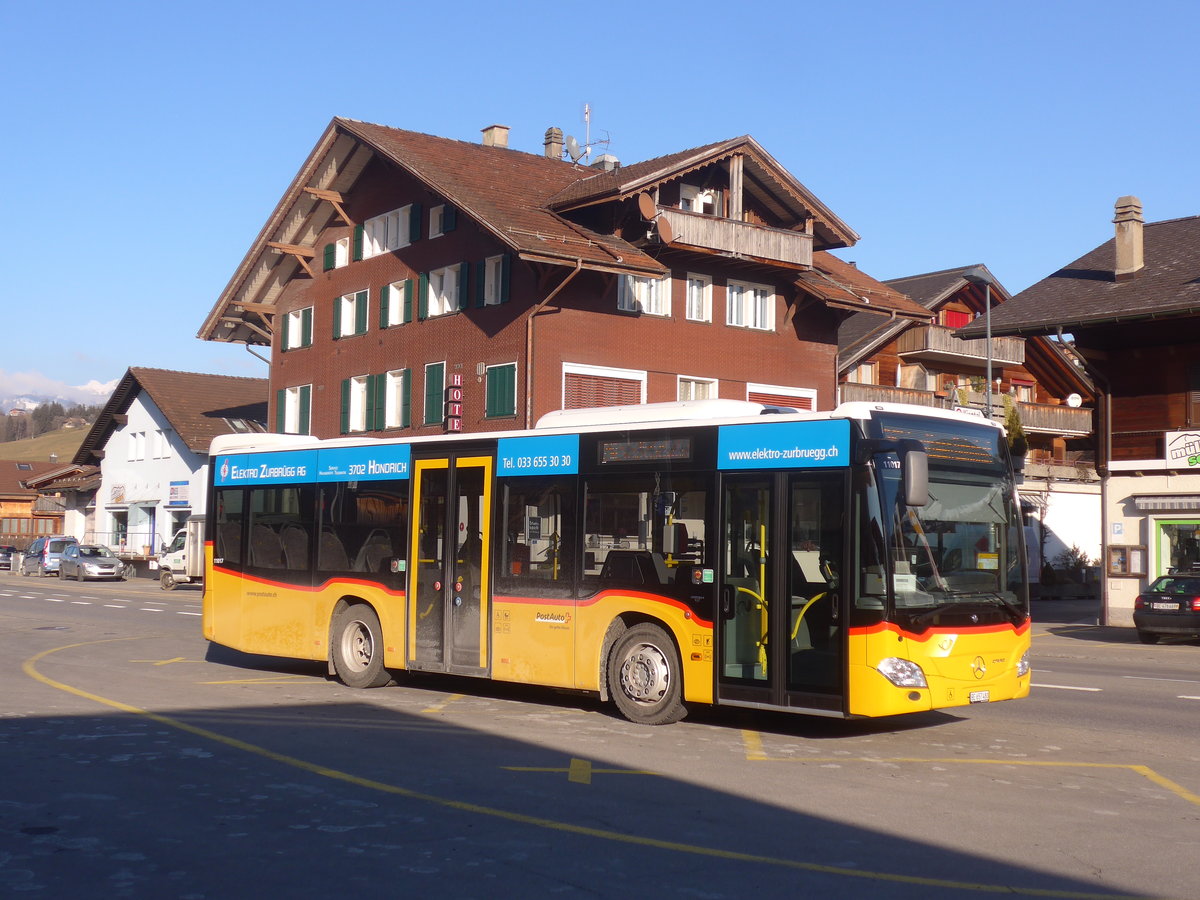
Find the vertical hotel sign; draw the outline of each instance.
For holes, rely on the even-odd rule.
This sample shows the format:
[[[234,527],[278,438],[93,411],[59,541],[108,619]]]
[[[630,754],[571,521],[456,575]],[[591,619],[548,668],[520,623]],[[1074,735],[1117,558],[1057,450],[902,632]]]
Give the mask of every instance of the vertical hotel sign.
[[[1194,431],[1184,432],[1165,432],[1165,438],[1164,442],[1166,458],[1166,467],[1171,468],[1200,469],[1200,432]]]
[[[444,414],[443,418],[444,432],[462,432],[463,400],[463,376],[459,374],[450,374],[450,383],[445,390]]]

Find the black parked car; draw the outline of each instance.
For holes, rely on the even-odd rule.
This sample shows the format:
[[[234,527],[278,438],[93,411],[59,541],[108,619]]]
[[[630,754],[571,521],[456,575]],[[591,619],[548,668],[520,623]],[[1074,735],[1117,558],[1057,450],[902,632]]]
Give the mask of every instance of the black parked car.
[[[1181,635],[1195,638],[1200,636],[1200,575],[1188,574],[1170,574],[1158,578],[1148,588],[1136,598],[1133,617],[1139,640],[1148,644],[1157,643],[1162,635]]]
[[[13,562],[19,551],[14,546],[0,546],[0,569],[8,570],[12,571]]]

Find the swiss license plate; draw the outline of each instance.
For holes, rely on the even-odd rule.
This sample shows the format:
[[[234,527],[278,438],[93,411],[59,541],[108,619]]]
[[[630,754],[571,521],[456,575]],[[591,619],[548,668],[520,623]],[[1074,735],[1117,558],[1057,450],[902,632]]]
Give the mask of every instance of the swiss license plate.
[[[985,690],[983,691],[974,691],[969,693],[969,703],[982,703],[989,702],[990,698],[990,691]]]
[[[1178,610],[1179,606],[1176,602],[1151,602],[1151,608],[1157,610],[1169,610],[1173,611]]]

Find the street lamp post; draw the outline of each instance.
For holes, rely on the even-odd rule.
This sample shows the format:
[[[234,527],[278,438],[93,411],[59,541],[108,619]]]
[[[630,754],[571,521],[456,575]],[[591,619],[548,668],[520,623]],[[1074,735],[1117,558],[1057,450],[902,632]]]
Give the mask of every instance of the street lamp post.
[[[984,285],[985,292],[986,365],[985,402],[986,415],[989,420],[993,418],[992,399],[992,342],[990,310],[991,306],[991,287],[993,280],[990,274],[984,266],[978,265],[964,272],[962,276],[967,282]]]

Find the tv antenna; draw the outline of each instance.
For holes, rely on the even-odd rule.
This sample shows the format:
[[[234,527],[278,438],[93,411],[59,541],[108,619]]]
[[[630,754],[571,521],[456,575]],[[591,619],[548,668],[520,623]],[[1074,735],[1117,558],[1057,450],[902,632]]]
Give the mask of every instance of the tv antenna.
[[[565,139],[565,149],[572,162],[578,164],[581,159],[587,164],[591,154],[593,143],[591,137],[591,111],[590,104],[585,103],[584,108],[585,138],[582,147],[577,139],[569,135]],[[607,145],[610,141],[607,137],[603,140],[597,142]]]

